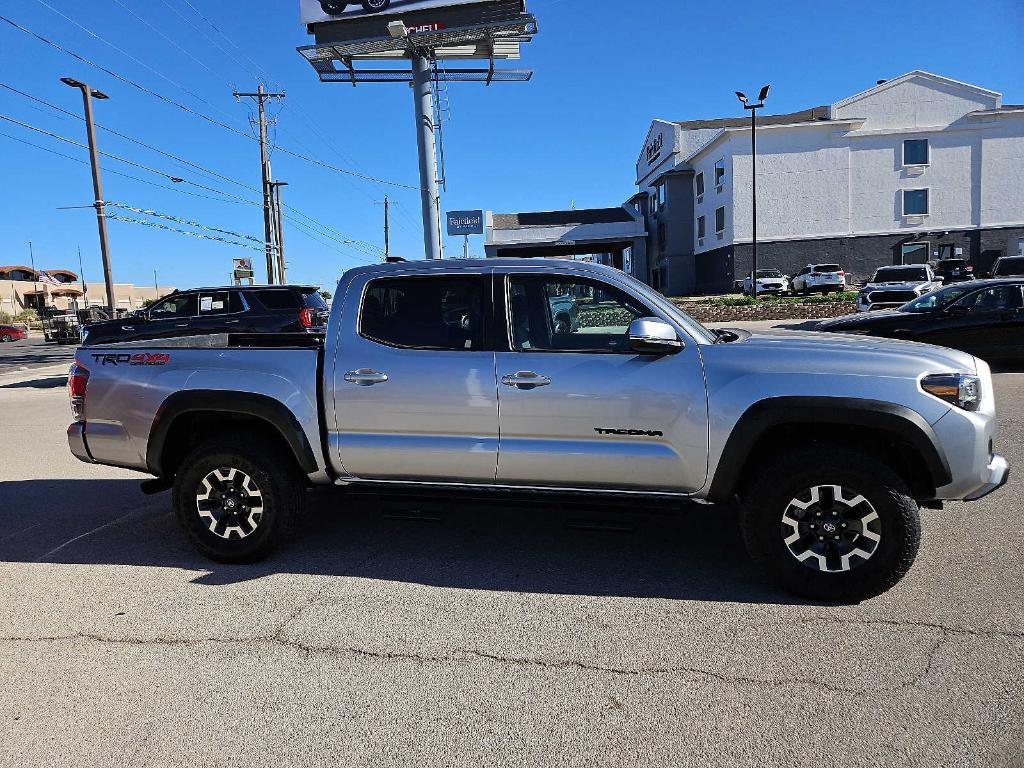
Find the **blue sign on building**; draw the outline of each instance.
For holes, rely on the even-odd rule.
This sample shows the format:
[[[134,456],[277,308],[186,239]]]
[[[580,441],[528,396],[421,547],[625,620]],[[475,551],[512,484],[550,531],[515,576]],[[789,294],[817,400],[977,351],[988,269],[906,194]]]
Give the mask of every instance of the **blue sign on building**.
[[[483,234],[483,210],[471,210],[469,211],[451,211],[447,212],[447,234],[450,236],[463,235]]]

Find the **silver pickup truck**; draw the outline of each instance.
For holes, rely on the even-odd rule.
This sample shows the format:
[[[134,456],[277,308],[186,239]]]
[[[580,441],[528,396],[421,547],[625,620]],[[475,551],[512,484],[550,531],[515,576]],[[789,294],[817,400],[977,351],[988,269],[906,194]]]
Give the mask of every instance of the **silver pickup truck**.
[[[203,348],[173,342],[79,348],[68,379],[74,420],[67,431],[71,449],[80,460],[135,469],[156,476],[142,484],[149,493],[173,487],[173,505],[184,529],[201,552],[218,561],[250,561],[266,556],[284,537],[308,486],[332,484],[349,489],[592,495],[660,499],[673,504],[739,502],[744,539],[752,557],[783,585],[802,596],[852,601],[885,591],[900,579],[915,559],[920,535],[919,508],[979,498],[1006,483],[1008,463],[993,451],[996,429],[993,387],[987,364],[962,352],[908,342],[802,332],[709,331],[647,286],[612,268],[560,260],[491,260],[386,263],[352,269],[339,282],[324,341],[276,339],[263,345],[205,339]],[[554,315],[570,296],[575,308],[573,323],[559,322]]]

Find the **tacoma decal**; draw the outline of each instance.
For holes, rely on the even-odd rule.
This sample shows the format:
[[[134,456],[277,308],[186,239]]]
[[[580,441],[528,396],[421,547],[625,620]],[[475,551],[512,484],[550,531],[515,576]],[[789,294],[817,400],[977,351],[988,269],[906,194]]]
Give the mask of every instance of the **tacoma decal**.
[[[663,436],[663,432],[659,430],[625,429],[607,428],[594,428],[598,434],[606,435],[610,434],[617,435],[640,436],[658,437]]]
[[[108,365],[151,366],[161,366],[167,364],[170,359],[170,354],[164,353],[106,353],[92,355],[95,362],[104,366]]]

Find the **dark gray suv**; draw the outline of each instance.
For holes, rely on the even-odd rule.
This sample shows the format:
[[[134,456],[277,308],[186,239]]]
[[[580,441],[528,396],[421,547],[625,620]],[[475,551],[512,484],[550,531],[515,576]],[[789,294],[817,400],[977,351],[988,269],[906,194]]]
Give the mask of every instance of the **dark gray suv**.
[[[248,334],[272,334],[289,333],[322,334],[325,330],[329,307],[316,286],[240,286],[201,288],[173,292],[138,315],[87,325],[83,331],[82,343],[95,344],[156,339],[217,333]]]

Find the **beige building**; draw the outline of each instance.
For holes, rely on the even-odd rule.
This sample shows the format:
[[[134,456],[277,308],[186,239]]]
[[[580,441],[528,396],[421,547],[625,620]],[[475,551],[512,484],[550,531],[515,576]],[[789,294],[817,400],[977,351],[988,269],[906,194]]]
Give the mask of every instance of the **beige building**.
[[[0,266],[0,312],[16,315],[29,308],[53,307],[63,310],[107,306],[106,289],[103,283],[83,283],[75,272],[63,269],[33,270],[29,267],[21,265]],[[175,288],[166,286],[151,286],[147,287],[115,283],[113,287],[115,301],[118,309],[129,310],[141,308],[146,300],[152,300],[169,294]]]

